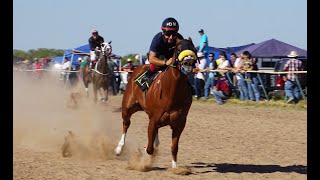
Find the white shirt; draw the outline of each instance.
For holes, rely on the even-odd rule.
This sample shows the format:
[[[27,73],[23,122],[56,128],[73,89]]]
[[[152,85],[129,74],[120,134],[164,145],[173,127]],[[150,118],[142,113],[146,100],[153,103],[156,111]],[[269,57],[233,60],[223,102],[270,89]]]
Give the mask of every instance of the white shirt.
[[[196,65],[199,69],[200,70],[204,70],[205,68],[206,63],[206,59],[204,58],[203,57],[200,61],[200,64],[197,63]],[[198,72],[195,77],[199,79],[201,79],[205,80],[204,77],[204,73],[202,72]]]
[[[69,61],[65,62],[62,66],[62,70],[69,70],[70,62],[71,61]],[[65,74],[65,72],[60,72],[63,74]]]
[[[229,65],[229,61],[227,60],[224,61],[222,60],[218,67],[218,68],[222,69],[222,68],[230,66]]]
[[[68,70],[70,65],[70,61],[65,62],[62,66],[62,70]]]
[[[234,66],[235,68],[239,66],[238,65],[240,64],[241,59],[238,57],[235,61]]]

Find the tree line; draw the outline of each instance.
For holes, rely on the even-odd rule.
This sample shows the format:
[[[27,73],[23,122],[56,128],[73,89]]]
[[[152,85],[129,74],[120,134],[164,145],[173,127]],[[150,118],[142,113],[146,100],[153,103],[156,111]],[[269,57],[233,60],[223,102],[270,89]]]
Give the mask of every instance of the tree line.
[[[13,57],[23,60],[27,59],[31,61],[35,58],[53,58],[59,56],[63,56],[64,54],[64,50],[62,49],[51,49],[43,48],[39,48],[37,49],[33,49],[26,51],[14,49],[13,52]],[[138,64],[140,63],[135,60],[135,55],[138,55],[136,54],[128,54],[128,55],[121,57],[121,61],[122,65],[126,64],[127,63],[127,59],[130,58],[132,60],[133,64]],[[142,57],[146,58],[146,55],[142,55]]]
[[[19,50],[14,49],[13,52],[13,56],[16,57],[23,59],[27,59],[32,60],[35,58],[53,58],[59,56],[63,56],[64,52],[64,50],[60,49],[54,49],[40,48],[38,49],[32,49],[27,51]]]

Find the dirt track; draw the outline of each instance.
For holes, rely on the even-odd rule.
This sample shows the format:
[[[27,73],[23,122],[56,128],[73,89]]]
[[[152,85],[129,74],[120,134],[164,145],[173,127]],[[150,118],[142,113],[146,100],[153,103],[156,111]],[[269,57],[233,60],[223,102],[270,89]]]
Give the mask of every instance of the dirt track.
[[[111,96],[106,105],[95,105],[90,101],[80,100],[81,105],[76,109],[66,107],[70,93],[64,91],[53,83],[44,83],[40,84],[23,80],[20,76],[14,75],[13,124],[14,145],[13,150],[13,171],[14,179],[66,179],[70,180],[93,179],[203,179],[293,179],[307,179],[307,111],[287,110],[276,108],[245,107],[227,104],[220,106],[214,103],[193,102],[188,116],[187,123],[180,140],[178,156],[178,165],[181,172],[171,170],[171,129],[165,126],[159,130],[160,145],[157,155],[153,158],[152,170],[145,172],[130,169],[127,165],[138,167],[140,164],[132,160],[147,141],[147,115],[143,112],[138,112],[132,116],[132,122],[128,132],[125,149],[122,155],[118,157],[112,153],[120,138],[122,130],[121,112],[113,112],[120,106],[122,96]],[[69,149],[72,153],[72,157],[63,157],[61,148],[65,142],[69,130],[75,134],[69,145]],[[184,171],[190,172],[190,175],[182,175]]]

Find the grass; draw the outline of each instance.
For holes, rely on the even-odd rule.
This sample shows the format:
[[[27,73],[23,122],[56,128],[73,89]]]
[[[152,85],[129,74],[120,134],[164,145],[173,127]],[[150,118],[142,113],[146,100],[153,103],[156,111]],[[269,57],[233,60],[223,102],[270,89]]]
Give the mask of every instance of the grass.
[[[287,104],[285,100],[283,99],[278,100],[272,99],[268,101],[262,101],[258,102],[252,101],[241,101],[237,98],[231,97],[225,102],[225,105],[235,105],[260,107],[271,107],[288,109],[303,110],[307,110],[307,101],[305,100],[300,100],[298,104],[290,104],[292,103]],[[218,103],[212,98],[205,100],[203,97],[198,100],[197,100],[194,98],[193,97],[194,102],[199,101],[197,102],[210,103]]]
[[[250,107],[267,108],[269,107],[274,108],[292,109],[295,110],[307,110],[307,100],[300,100],[298,104],[287,104],[284,98],[274,98],[268,101],[262,101],[258,102],[252,101],[240,101],[238,98],[232,97],[228,99],[224,105],[233,105],[240,106],[238,105]],[[208,103],[213,103],[218,104],[212,96],[209,96],[211,97],[207,100],[204,99],[204,97],[201,97],[198,101],[197,99],[193,97],[193,101],[195,102]],[[117,96],[122,98],[122,96],[123,94],[122,93]]]

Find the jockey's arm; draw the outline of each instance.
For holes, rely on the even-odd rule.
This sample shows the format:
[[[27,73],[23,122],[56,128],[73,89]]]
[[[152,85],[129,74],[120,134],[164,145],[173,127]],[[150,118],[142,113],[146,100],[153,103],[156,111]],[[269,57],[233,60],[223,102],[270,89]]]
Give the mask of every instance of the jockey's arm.
[[[164,60],[160,60],[160,59],[156,57],[156,53],[152,51],[150,51],[149,54],[149,61],[150,63],[155,65],[157,66],[161,66],[168,65],[172,63],[172,58],[170,58],[170,59],[166,61]]]

